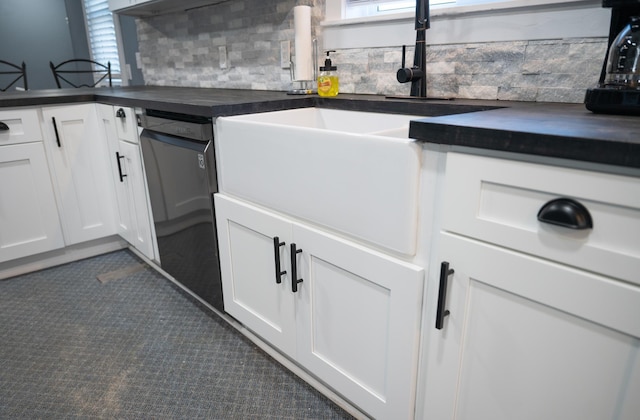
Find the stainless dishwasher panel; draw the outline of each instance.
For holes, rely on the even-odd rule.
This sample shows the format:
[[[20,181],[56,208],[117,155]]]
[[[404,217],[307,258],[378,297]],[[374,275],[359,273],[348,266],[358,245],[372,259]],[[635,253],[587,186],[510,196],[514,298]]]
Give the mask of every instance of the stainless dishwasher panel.
[[[158,246],[160,267],[178,282],[208,303],[222,311],[223,304],[216,230],[212,194],[217,192],[215,161],[212,141],[196,141],[157,132],[144,128],[140,138]]]

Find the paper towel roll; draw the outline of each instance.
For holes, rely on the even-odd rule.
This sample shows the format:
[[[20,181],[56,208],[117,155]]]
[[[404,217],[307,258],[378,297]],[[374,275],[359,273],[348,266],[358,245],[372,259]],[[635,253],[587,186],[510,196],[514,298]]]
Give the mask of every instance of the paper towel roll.
[[[311,32],[311,6],[294,6],[294,81],[302,81],[313,80],[313,61],[312,56],[313,52]]]

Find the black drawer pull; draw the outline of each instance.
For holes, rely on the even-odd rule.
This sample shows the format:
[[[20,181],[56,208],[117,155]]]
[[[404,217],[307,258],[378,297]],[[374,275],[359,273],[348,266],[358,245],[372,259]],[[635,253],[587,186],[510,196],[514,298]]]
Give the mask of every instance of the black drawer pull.
[[[9,127],[6,123],[0,121],[0,131],[9,131],[10,128]]]
[[[117,163],[118,167],[120,182],[124,182],[124,177],[128,176],[122,172],[122,168],[120,159],[124,158],[125,157],[124,155],[120,155],[119,152],[116,152]]]
[[[572,199],[566,198],[558,198],[548,202],[538,211],[537,218],[540,222],[552,224],[572,229],[581,230],[594,228],[591,216],[588,210],[580,203]]]
[[[61,145],[59,134],[58,131],[55,117],[52,117],[52,121],[57,144],[60,149]]]
[[[444,322],[444,318],[450,314],[450,311],[445,309],[446,302],[446,298],[448,283],[448,277],[455,272],[453,269],[449,269],[449,263],[445,261],[441,263],[441,265],[438,298],[436,318],[435,328],[440,330],[443,329]]]
[[[280,251],[280,247],[286,244],[284,242],[280,242],[279,237],[275,236],[273,239],[274,252],[275,262],[275,267],[276,283],[279,284],[282,282],[282,276],[288,272],[285,270],[281,271]]]
[[[296,249],[296,244],[291,242],[290,246],[291,258],[291,268],[292,290],[294,293],[298,291],[298,283],[303,282],[303,279],[297,279],[297,254],[303,251],[300,249]]]

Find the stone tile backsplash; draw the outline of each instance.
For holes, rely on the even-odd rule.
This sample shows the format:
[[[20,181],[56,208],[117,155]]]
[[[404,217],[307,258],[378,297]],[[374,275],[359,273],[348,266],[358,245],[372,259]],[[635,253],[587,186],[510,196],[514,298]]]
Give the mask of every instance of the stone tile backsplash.
[[[324,0],[235,0],[229,2],[179,13],[137,19],[137,24],[143,74],[148,85],[162,85],[270,90],[287,90],[293,87],[289,70],[280,67],[280,42],[289,40],[293,51],[293,7],[300,4],[312,5],[313,36],[321,38],[321,23],[324,12]],[[476,99],[582,103],[586,88],[594,86],[598,79],[606,49],[606,38],[588,38],[536,41],[525,41],[427,46],[428,96]],[[333,54],[333,62],[338,65],[341,93],[408,95],[409,85],[401,85],[394,79],[401,62],[401,48],[342,49]],[[227,69],[220,69],[220,46],[227,47]],[[412,48],[408,48],[407,57],[413,56]]]

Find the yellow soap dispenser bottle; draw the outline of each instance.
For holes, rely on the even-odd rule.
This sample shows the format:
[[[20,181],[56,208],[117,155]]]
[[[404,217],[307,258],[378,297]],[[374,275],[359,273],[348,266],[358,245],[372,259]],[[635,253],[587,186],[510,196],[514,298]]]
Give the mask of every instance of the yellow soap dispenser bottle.
[[[318,95],[322,97],[334,97],[338,95],[339,87],[339,79],[337,73],[337,66],[333,66],[329,54],[336,51],[330,50],[326,52],[326,57],[324,65],[319,68],[320,72],[317,81],[317,87]]]

